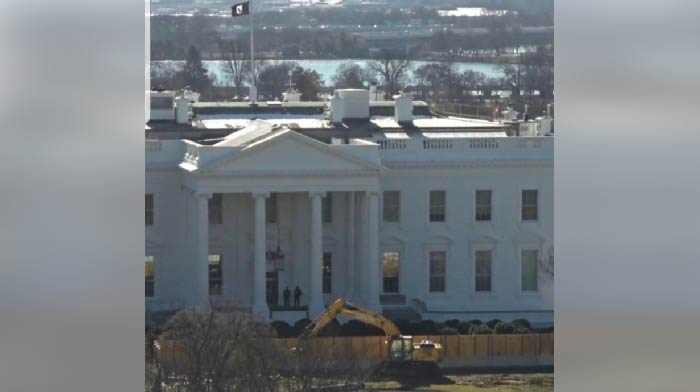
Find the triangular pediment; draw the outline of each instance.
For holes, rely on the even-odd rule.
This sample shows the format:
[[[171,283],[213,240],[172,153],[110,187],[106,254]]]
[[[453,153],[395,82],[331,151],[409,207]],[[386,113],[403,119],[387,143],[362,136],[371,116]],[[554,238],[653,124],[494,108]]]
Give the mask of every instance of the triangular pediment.
[[[229,156],[225,156],[203,168],[207,172],[225,173],[276,174],[309,174],[313,173],[324,174],[362,173],[377,172],[381,169],[379,164],[355,156],[291,130],[284,130],[257,141],[237,151]]]

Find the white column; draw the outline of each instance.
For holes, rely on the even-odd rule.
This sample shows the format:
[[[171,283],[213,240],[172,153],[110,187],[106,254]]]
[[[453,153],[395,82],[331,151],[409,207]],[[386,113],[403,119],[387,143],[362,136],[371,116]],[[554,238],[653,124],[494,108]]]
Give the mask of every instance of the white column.
[[[310,280],[310,292],[308,293],[309,301],[309,316],[313,319],[324,311],[322,287],[322,272],[323,264],[322,241],[322,198],[325,194],[321,192],[309,192],[312,206],[311,211],[311,235]]]
[[[212,194],[199,193],[195,194],[196,204],[196,223],[194,228],[196,231],[196,235],[195,276],[196,304],[200,306],[209,306],[209,300],[208,260],[209,250],[209,226],[208,201]]]
[[[269,310],[266,301],[266,218],[265,201],[269,195],[268,193],[252,193],[255,201],[254,214],[254,254],[253,277],[253,284],[254,288],[253,295],[253,304],[252,309],[255,316],[264,320],[269,320]]]
[[[379,265],[379,218],[378,195],[376,191],[367,192],[368,206],[367,210],[368,212],[368,255],[367,260],[368,296],[367,306],[374,311],[381,311],[379,299],[380,293],[380,280],[381,276]]]
[[[347,192],[348,199],[347,232],[347,276],[345,280],[345,297],[352,300],[354,295],[355,273],[355,192]]]

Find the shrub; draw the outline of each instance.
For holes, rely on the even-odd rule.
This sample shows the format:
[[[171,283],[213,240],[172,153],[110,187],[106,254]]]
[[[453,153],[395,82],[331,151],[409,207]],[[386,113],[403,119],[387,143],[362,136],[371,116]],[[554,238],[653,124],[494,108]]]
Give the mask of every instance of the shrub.
[[[512,334],[514,330],[513,324],[509,323],[502,322],[498,322],[494,327],[493,329],[493,333],[496,334]]]
[[[531,334],[532,332],[531,330],[520,325],[515,325],[514,328],[513,333],[516,334]]]
[[[414,327],[415,329],[415,334],[427,335],[434,334],[438,334],[438,329],[436,323],[432,320],[424,320],[417,322]]]
[[[472,324],[468,322],[460,322],[457,327],[458,332],[461,334],[469,334],[469,331],[471,327],[473,324]]]
[[[297,336],[301,335],[301,334],[308,325],[312,323],[312,320],[308,319],[309,318],[305,318],[299,320],[295,323],[293,328],[294,330],[294,334]]]
[[[520,319],[516,319],[512,321],[512,324],[515,326],[520,326],[525,328],[529,330],[531,329],[531,325],[529,321],[527,319],[521,318]]]
[[[469,334],[474,335],[478,335],[491,334],[492,330],[488,325],[484,324],[478,324],[476,325],[472,325],[472,326],[469,331]]]
[[[457,329],[459,324],[460,324],[460,321],[456,319],[452,319],[444,322],[444,326],[446,326],[452,328]]]
[[[443,326],[438,331],[440,335],[455,335],[459,334],[459,331],[455,328],[454,328],[447,326]]]
[[[274,321],[270,324],[277,333],[277,337],[281,338],[285,338],[296,337],[295,329],[287,323],[283,321]]]
[[[493,319],[489,321],[485,324],[487,325],[492,329],[494,328],[496,324],[497,324],[502,321],[499,319]]]
[[[482,321],[477,319],[472,319],[474,320],[470,320],[469,323],[470,324],[474,325],[478,325],[482,324]]]

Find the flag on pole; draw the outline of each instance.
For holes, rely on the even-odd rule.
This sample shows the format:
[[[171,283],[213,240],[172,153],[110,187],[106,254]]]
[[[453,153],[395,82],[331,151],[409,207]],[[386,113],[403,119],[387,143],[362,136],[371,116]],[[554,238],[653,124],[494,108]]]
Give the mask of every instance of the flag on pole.
[[[250,11],[249,1],[241,3],[237,4],[236,4],[232,6],[232,16],[235,17],[245,15],[249,15]]]

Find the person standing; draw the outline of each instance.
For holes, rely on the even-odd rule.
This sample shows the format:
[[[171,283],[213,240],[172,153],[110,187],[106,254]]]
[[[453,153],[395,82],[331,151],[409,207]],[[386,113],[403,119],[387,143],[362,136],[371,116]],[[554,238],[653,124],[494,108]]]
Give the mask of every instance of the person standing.
[[[291,292],[288,286],[287,285],[283,291],[283,295],[284,305],[285,308],[289,308],[290,306],[290,300]]]
[[[295,307],[299,307],[300,305],[300,298],[302,294],[302,292],[299,286],[297,285],[294,291],[294,305]]]

